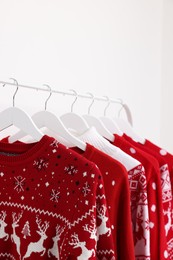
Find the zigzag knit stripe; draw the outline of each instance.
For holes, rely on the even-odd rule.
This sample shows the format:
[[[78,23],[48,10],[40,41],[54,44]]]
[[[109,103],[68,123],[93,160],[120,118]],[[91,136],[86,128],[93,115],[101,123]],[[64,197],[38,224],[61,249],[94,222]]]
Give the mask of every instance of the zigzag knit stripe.
[[[0,257],[4,257],[6,259],[4,260],[9,259],[15,260],[14,256],[9,253],[0,253]]]
[[[71,226],[71,227],[77,225],[75,224],[79,224],[79,222],[80,222],[84,219],[88,219],[86,218],[92,214],[90,213],[94,213],[94,209],[96,208],[95,204],[89,211],[84,214],[86,215],[84,215],[80,218],[79,218],[72,223]]]
[[[91,215],[96,207],[95,205],[87,212],[80,218],[79,218],[72,223],[71,223],[64,217],[59,214],[47,211],[45,211],[40,209],[32,208],[31,206],[23,205],[25,204],[12,203],[14,202],[1,201],[0,203],[0,207],[2,205],[12,207],[14,207],[26,210],[28,211],[37,213],[54,217],[61,220],[66,223],[66,224],[69,228],[73,227],[83,220],[83,219],[87,219],[87,217]]]
[[[96,199],[100,198],[98,199],[106,199],[106,197],[103,193],[103,195],[98,195],[97,194]]]
[[[59,214],[57,214],[52,212],[46,211],[39,209],[33,208],[29,206],[21,204],[10,202],[4,201],[6,202],[2,201],[1,200],[0,205],[1,205],[13,207],[15,207],[26,210],[28,211],[37,213],[46,215],[61,219],[63,221],[69,226],[70,226],[70,222],[65,218]]]
[[[110,254],[108,255],[113,254],[114,254],[114,252],[111,248],[110,250],[99,250],[98,249],[97,254],[101,255],[105,255]]]

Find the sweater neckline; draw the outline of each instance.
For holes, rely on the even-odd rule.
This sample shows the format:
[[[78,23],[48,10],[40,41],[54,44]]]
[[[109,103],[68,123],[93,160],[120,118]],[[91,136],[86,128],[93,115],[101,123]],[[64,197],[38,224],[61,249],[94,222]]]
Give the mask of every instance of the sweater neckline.
[[[0,144],[0,164],[8,164],[13,165],[26,163],[26,161],[30,161],[40,154],[41,154],[44,149],[44,148],[54,139],[46,135],[44,135],[40,140],[40,141],[33,143],[29,143],[29,144],[21,142],[9,143],[8,143],[1,141]]]

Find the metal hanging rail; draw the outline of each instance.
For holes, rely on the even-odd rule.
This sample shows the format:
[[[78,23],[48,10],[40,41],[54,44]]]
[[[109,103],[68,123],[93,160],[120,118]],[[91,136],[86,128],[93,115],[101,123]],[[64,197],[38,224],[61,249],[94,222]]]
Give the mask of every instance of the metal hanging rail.
[[[51,89],[51,93],[61,94],[63,95],[76,96],[81,98],[92,99],[93,99],[93,97],[89,96],[91,95],[78,94],[73,92],[73,93],[56,90]],[[41,91],[50,92],[50,90],[42,87],[37,87],[31,86],[20,84],[18,84],[18,87],[21,88],[31,89]],[[2,81],[0,81],[0,84],[5,85],[15,86],[16,88],[16,84],[12,82]],[[112,103],[118,103],[123,105],[123,101],[120,99],[110,99],[109,101]],[[100,101],[104,101],[107,102],[107,98],[95,96],[94,95],[94,100]]]
[[[0,81],[0,84],[5,85],[15,86],[16,88],[16,84],[17,82],[17,87],[22,88],[30,89],[33,90],[49,92],[57,94],[72,96],[76,97],[77,98],[81,97],[79,98],[93,99],[99,101],[108,102],[108,97],[102,97],[94,96],[90,94],[89,95],[79,94],[76,91],[72,90],[71,91],[73,92],[67,92],[51,89],[52,90],[45,88],[41,87],[37,87],[20,84],[14,79],[13,78],[14,82]],[[109,102],[112,103],[116,103],[120,104],[125,111],[127,116],[127,118],[130,124],[133,125],[132,115],[130,110],[127,104],[123,103],[123,100],[119,98],[115,99],[110,99],[109,97]]]

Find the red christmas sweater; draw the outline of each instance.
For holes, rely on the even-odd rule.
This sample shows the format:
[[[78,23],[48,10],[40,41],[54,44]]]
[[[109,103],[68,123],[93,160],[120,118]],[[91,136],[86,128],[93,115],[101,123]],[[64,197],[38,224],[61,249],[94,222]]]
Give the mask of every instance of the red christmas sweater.
[[[150,149],[151,149],[162,156],[168,165],[170,173],[171,183],[172,189],[173,191],[173,155],[166,151],[165,149],[161,148],[158,146],[154,144],[148,140],[146,138],[144,146],[149,148]]]
[[[171,182],[170,177],[170,173],[168,167],[168,165],[165,160],[163,156],[162,156],[157,152],[153,149],[149,148],[144,145],[137,142],[136,142],[126,135],[124,135],[124,138],[134,145],[134,146],[139,148],[150,154],[156,158],[158,160],[160,168],[160,172],[162,189],[162,197],[163,207],[164,211],[163,211],[165,222],[165,228],[167,243],[168,247],[167,249],[171,260],[172,258],[173,260],[173,251],[171,246],[171,242],[173,242],[173,238],[172,219],[173,207]]]
[[[148,210],[147,189],[146,191],[147,184],[146,180],[145,171],[141,164],[138,165],[127,172],[123,166],[117,161],[111,157],[90,145],[88,143],[86,150],[83,154],[82,151],[78,149],[77,151],[81,153],[85,157],[96,164],[99,168],[102,174],[104,182],[105,188],[105,192],[107,201],[111,224],[115,225],[114,226],[114,236],[116,240],[115,242],[117,245],[117,251],[118,259],[129,259],[127,260],[134,259],[134,254],[136,259],[140,259],[141,255],[145,259],[150,259],[150,236],[149,227],[147,224],[149,220]],[[143,231],[143,237],[140,233],[144,222],[146,225]],[[130,194],[131,203],[129,205],[129,192]],[[131,229],[131,219],[132,217],[132,224],[133,230]],[[132,230],[133,232],[133,237],[131,240],[132,234]],[[131,217],[130,215],[130,207],[131,209]],[[135,253],[133,252],[135,247]]]
[[[155,156],[159,162],[161,175],[162,187],[162,199],[164,207],[165,225],[165,229],[167,238],[168,252],[171,260],[172,258],[173,260],[173,227],[172,229],[173,223],[172,219],[173,213],[173,203],[172,198],[173,200],[172,193],[171,180],[170,175],[171,177],[171,171],[173,163],[173,155],[169,154],[164,150],[151,143],[150,141],[146,140],[145,144],[135,143],[132,139],[125,135],[124,136],[125,138],[138,147]],[[169,170],[168,168],[169,165]]]
[[[10,144],[0,142],[0,260],[49,259],[59,259],[63,260],[72,259],[111,259],[115,259],[114,248],[108,214],[103,182],[101,173],[95,165],[73,151],[69,150],[54,139],[44,135],[41,140],[34,144]]]
[[[150,233],[150,247],[151,259],[154,260],[168,259],[168,255],[166,241],[166,237],[164,227],[163,207],[162,198],[161,182],[160,177],[160,173],[158,169],[159,166],[157,160],[151,156],[137,148],[123,138],[115,134],[114,144],[130,155],[136,159],[141,162],[145,169],[146,176],[147,180],[147,192],[148,196],[149,214],[149,221]],[[142,255],[139,259],[142,260]],[[142,231],[141,234],[142,237]]]
[[[119,162],[115,160],[111,157],[90,145],[91,144],[87,144],[86,151],[84,152],[77,148],[72,149],[85,156],[84,157],[93,162],[98,166],[102,174],[104,183],[106,197],[112,230],[112,232],[116,249],[116,259],[123,260],[127,259],[129,260],[133,260],[135,259],[133,239],[132,232],[132,222],[130,210],[130,194],[127,173],[125,169]]]

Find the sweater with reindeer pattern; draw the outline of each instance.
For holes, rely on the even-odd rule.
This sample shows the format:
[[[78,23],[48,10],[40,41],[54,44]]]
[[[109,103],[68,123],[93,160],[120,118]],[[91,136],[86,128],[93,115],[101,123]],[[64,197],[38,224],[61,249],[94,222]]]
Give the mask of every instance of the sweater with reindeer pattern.
[[[82,260],[105,259],[114,260],[115,258],[113,241],[105,197],[104,187],[103,183],[102,176],[97,166],[82,157],[59,143],[54,139],[45,135],[39,142],[32,144],[17,143],[11,144],[0,142],[0,260],[24,260],[30,259],[34,260],[55,259],[60,260],[75,259]]]

